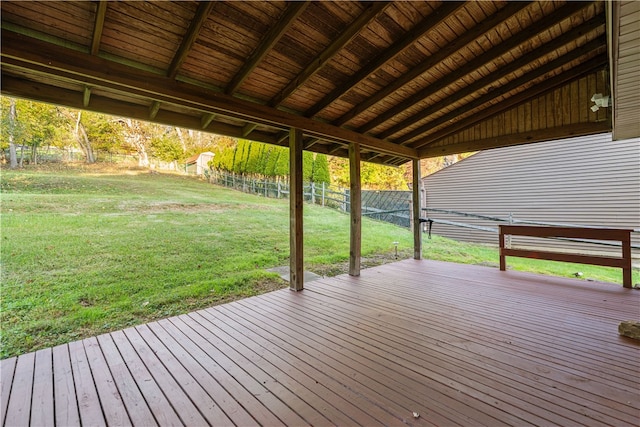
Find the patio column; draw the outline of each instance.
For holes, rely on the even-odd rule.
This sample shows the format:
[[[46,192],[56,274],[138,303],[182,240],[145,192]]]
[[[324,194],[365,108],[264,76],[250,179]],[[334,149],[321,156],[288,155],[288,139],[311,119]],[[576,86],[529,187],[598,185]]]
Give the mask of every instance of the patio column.
[[[349,274],[352,276],[360,276],[361,249],[361,179],[360,156],[360,151],[359,144],[352,142],[349,146],[350,185],[350,253]]]
[[[302,139],[303,135],[300,129],[291,128],[289,137],[290,159],[290,186],[289,190],[290,204],[290,290],[299,291],[303,290],[304,267],[303,258],[303,189],[302,178],[303,174],[302,169]]]
[[[418,260],[422,259],[422,225],[420,221],[421,213],[421,205],[420,190],[421,186],[420,159],[416,160],[413,160],[413,183],[412,187],[413,205],[413,224],[412,224],[414,236],[414,259]]]

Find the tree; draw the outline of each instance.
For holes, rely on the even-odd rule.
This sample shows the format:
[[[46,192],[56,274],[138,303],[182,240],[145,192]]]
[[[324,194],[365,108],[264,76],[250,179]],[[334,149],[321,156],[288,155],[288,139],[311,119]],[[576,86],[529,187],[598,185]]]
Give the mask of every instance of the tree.
[[[313,168],[314,156],[312,152],[307,151],[303,151],[303,162],[302,166],[303,174],[303,179],[302,177],[303,182],[311,182],[313,178]]]
[[[14,98],[11,98],[10,103],[9,121],[8,136],[9,140],[10,160],[10,168],[13,169],[17,168],[17,158],[15,144],[15,140],[17,131],[16,108],[16,102]]]
[[[330,184],[330,177],[329,173],[327,156],[324,154],[316,154],[316,156],[313,164],[313,168],[312,181],[316,183],[323,183]]]
[[[149,167],[150,164],[147,149],[150,139],[150,133],[149,124],[126,118],[119,121],[123,128],[123,134],[125,142],[131,146],[138,153],[138,164],[142,167]]]

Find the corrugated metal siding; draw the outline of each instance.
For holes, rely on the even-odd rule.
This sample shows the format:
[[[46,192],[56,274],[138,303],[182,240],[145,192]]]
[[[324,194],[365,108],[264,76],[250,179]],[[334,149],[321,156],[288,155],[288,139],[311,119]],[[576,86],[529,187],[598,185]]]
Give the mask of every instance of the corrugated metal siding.
[[[424,189],[423,206],[507,218],[511,212],[515,219],[555,223],[626,228],[640,228],[640,139],[613,141],[610,133],[583,137],[497,149],[481,152],[423,179]],[[432,233],[464,241],[497,244],[497,234],[435,223]],[[568,249],[583,252],[612,252],[607,247],[549,240],[519,238],[513,237],[513,246],[530,246]],[[422,214],[432,218],[498,228],[496,222],[433,212]],[[640,246],[640,233],[632,233],[632,243]],[[640,251],[634,250],[634,256],[640,256]]]

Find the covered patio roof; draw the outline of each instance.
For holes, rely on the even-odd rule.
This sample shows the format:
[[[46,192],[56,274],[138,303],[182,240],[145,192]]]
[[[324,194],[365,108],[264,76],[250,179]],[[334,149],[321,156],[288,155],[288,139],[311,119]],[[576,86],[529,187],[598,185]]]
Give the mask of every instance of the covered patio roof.
[[[610,71],[620,55],[607,55],[607,27],[625,34],[630,25],[611,24],[611,19],[624,20],[619,8],[607,18],[606,2],[495,1],[445,2],[420,1],[402,2],[293,2],[275,1],[225,2],[79,1],[22,2],[2,1],[2,93],[75,107],[202,130],[286,146],[289,128],[302,129],[303,149],[347,157],[349,143],[359,143],[362,160],[398,165],[413,159],[613,130],[611,109],[590,110],[594,93],[610,94]],[[617,43],[618,37],[610,32],[609,43],[629,53],[629,42]]]

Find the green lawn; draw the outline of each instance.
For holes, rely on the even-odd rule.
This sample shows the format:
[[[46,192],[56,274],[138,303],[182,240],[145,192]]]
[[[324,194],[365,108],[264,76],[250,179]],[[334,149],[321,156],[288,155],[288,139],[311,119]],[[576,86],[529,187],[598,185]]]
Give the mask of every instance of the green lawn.
[[[101,166],[52,166],[16,171],[3,170],[1,182],[1,224],[2,297],[0,317],[2,329],[0,358],[6,357],[251,295],[286,286],[276,275],[266,272],[267,268],[288,264],[288,201],[267,199],[217,187],[193,178],[176,175],[152,174],[144,170],[110,169]],[[322,274],[331,275],[345,272],[349,254],[349,216],[333,210],[305,204],[305,268]],[[392,225],[363,219],[363,267],[395,260],[394,242],[399,242],[399,258],[412,257],[412,236],[409,231]],[[487,247],[459,243],[436,237],[425,241],[425,257],[465,263],[497,263],[497,250]],[[527,260],[509,259],[509,265],[516,269],[566,276],[581,270],[584,278],[621,283],[620,270]],[[634,283],[639,281],[635,271]]]

